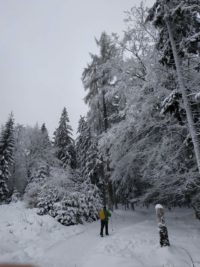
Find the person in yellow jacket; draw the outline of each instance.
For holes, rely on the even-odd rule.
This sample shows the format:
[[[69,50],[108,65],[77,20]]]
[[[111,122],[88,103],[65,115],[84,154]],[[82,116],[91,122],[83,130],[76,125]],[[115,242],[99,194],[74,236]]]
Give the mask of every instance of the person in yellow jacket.
[[[103,209],[100,210],[99,215],[99,216],[101,223],[100,236],[103,237],[103,232],[105,226],[105,234],[108,235],[109,235],[108,231],[108,227],[109,217],[111,217],[111,213],[106,209],[106,206],[104,206]]]

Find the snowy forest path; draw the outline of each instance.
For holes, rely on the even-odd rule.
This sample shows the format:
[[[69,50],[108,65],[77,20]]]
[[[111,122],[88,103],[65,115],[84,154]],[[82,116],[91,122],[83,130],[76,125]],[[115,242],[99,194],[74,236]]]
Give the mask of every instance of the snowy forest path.
[[[118,210],[112,213],[112,219],[109,223],[109,235],[101,238],[99,234],[100,230],[100,222],[88,223],[81,225],[67,227],[57,223],[54,219],[49,216],[38,216],[35,209],[26,209],[24,203],[12,203],[14,204],[0,206],[0,213],[5,215],[0,217],[0,234],[1,238],[0,247],[0,262],[31,263],[41,267],[134,267],[186,267],[191,266],[200,267],[200,255],[199,257],[200,245],[199,239],[200,231],[200,226],[199,221],[194,219],[193,212],[191,209],[176,209],[172,211],[166,211],[166,219],[171,247],[160,248],[159,243],[159,238],[155,213],[155,209],[142,209],[137,206],[136,211],[130,211]]]
[[[124,252],[127,248],[127,244],[122,243],[122,248],[125,244],[125,248],[117,249],[116,248],[121,241],[119,237],[123,231],[123,230],[127,231],[127,227],[131,227],[135,224],[140,223],[144,218],[133,218],[133,211],[125,216],[115,212],[113,213],[112,218],[109,223],[109,229],[110,235],[103,238],[100,237],[100,221],[84,225],[84,230],[66,237],[66,240],[59,241],[49,247],[44,251],[43,260],[44,266],[49,266],[54,267],[58,266],[63,267],[72,267],[101,266],[104,261],[104,258],[113,265],[118,266],[119,258],[124,259],[129,252]],[[132,246],[131,240],[127,240],[128,246]],[[105,262],[104,265],[109,266]],[[118,254],[116,259],[116,253]]]
[[[77,234],[70,236],[64,241],[57,244],[48,249],[46,257],[49,261],[44,265],[54,267],[58,266],[65,267],[103,267],[122,267],[120,266],[129,267],[135,266],[162,267],[180,267],[193,266],[190,256],[190,251],[194,251],[198,241],[196,237],[197,236],[197,229],[192,229],[187,216],[181,215],[176,216],[174,212],[169,212],[169,216],[173,218],[172,222],[169,218],[169,229],[173,231],[173,236],[171,236],[172,246],[168,248],[160,248],[155,216],[152,210],[132,211],[125,211],[119,210],[112,213],[112,219],[109,223],[109,236],[99,237],[100,226],[100,222],[85,225],[84,230]],[[188,246],[187,240],[191,236],[194,247]],[[199,259],[191,259],[195,261],[195,266],[199,266]],[[186,232],[190,229],[190,232]]]

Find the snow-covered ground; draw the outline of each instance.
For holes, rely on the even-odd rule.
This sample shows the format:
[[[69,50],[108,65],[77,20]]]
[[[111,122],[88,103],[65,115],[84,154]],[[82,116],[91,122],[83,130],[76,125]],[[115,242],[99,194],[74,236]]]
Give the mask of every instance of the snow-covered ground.
[[[200,222],[195,219],[192,210],[188,209],[177,209],[170,212],[166,212],[166,218],[171,245],[170,247],[160,248],[155,213],[154,209],[146,210],[136,210],[135,212],[118,210],[114,212],[109,226],[110,236],[101,238],[99,235],[99,222],[89,224],[67,227],[61,225],[52,218],[48,216],[38,216],[34,210],[26,209],[23,203],[18,203],[0,206],[0,262],[31,263],[37,266],[45,267],[134,267],[146,266],[148,267],[177,267],[200,266]]]

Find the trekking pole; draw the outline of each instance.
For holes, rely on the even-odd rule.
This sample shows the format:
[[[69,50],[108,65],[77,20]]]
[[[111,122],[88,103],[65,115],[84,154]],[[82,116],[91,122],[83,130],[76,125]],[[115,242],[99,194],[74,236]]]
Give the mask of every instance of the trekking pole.
[[[112,218],[111,216],[111,225],[112,233],[114,231],[113,227],[113,223]]]

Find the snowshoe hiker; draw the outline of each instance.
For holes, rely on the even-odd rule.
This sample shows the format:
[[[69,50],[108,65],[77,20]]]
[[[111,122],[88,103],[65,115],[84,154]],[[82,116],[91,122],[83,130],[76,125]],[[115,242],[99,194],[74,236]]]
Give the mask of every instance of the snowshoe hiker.
[[[99,212],[99,216],[101,223],[100,236],[103,237],[103,232],[105,226],[105,234],[108,235],[109,235],[108,231],[108,227],[109,217],[111,217],[111,213],[106,209],[106,206],[104,206],[103,209],[102,208]]]

